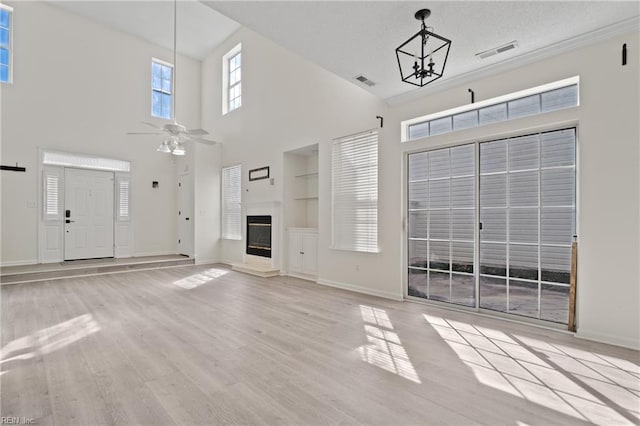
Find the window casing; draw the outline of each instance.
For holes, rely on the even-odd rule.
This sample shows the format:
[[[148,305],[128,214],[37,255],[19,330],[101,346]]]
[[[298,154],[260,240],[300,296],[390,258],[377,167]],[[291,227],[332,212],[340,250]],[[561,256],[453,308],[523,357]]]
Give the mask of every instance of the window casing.
[[[229,111],[233,111],[241,106],[241,51],[229,59]]]
[[[356,135],[334,140],[332,148],[332,248],[337,249],[364,252],[378,252],[378,131],[368,131]]]
[[[47,167],[45,166],[42,171],[43,185],[43,189],[42,193],[43,197],[43,205],[42,212],[44,221],[57,221],[61,219],[62,201],[63,196],[61,192],[63,188],[62,184],[63,178],[63,169],[56,167]]]
[[[13,39],[12,23],[13,13],[13,9],[7,5],[0,4],[0,82],[5,83],[11,83],[13,78],[12,72],[13,64],[13,51],[12,47]]]
[[[155,117],[169,120],[173,119],[173,110],[172,106],[173,98],[173,65],[154,58],[152,61],[151,77],[152,112],[152,116]]]
[[[500,122],[577,106],[579,102],[579,77],[574,77],[506,95],[416,118],[402,122],[401,127],[402,131],[401,140],[405,142],[417,139]]]
[[[223,115],[239,108],[242,104],[242,47],[241,42],[222,57],[223,76],[222,81],[223,86],[222,89],[222,109]]]
[[[242,240],[241,223],[241,165],[222,168],[222,238],[234,240]]]

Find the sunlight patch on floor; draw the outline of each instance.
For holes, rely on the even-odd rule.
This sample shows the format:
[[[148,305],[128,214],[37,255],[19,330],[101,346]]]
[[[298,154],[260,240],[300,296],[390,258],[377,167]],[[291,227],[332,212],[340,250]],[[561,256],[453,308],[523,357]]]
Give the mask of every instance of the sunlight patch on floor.
[[[465,364],[469,366],[480,383],[579,419],[599,424],[637,424],[640,418],[640,366],[629,361],[519,335],[509,335],[496,330],[424,314],[425,319]]]
[[[395,374],[416,383],[421,383],[417,373],[406,352],[397,334],[393,331],[393,326],[385,310],[360,305],[360,310],[368,343],[358,348],[361,360],[375,366]]]
[[[198,287],[201,285],[226,275],[230,271],[223,269],[212,268],[207,270],[176,281],[173,284],[188,290]]]
[[[8,343],[0,350],[0,365],[11,361],[25,360],[33,358],[38,354],[47,354],[69,345],[100,330],[100,326],[93,318],[91,314],[85,314],[47,328],[42,329],[30,335],[19,338]]]

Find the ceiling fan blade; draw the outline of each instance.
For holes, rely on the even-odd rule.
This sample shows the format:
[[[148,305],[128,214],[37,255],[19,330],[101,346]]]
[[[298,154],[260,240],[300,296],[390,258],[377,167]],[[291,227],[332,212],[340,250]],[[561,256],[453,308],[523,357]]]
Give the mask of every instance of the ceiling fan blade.
[[[190,135],[198,136],[201,135],[206,135],[210,133],[202,129],[188,129],[186,132]]]
[[[155,124],[149,122],[143,121],[141,122],[144,124],[160,130],[163,130],[163,128],[158,126]]]
[[[162,135],[162,133],[154,132],[128,132],[125,134],[130,135]]]
[[[214,145],[218,142],[216,141],[200,138],[190,138],[192,141],[210,145]]]

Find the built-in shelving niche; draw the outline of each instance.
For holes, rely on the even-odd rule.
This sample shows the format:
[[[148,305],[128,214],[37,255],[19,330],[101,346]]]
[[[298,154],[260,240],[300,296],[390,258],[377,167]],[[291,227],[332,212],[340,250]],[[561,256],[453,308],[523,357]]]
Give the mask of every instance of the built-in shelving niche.
[[[319,199],[318,190],[319,175],[318,170],[318,144],[309,146],[284,153],[284,198],[285,202],[283,208],[286,228],[294,227],[299,228],[318,228],[318,203]]]

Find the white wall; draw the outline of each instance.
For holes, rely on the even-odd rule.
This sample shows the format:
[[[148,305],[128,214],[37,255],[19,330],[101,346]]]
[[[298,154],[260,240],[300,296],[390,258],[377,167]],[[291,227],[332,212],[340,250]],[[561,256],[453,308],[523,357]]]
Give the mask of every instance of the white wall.
[[[640,199],[638,102],[640,68],[637,54],[630,53],[630,62],[625,68],[620,65],[621,44],[626,42],[630,52],[639,52],[638,34],[628,34],[437,93],[431,93],[420,99],[389,107],[356,87],[288,52],[244,28],[236,33],[203,62],[203,118],[225,143],[222,152],[222,165],[241,163],[243,168],[243,201],[282,200],[282,152],[314,143],[320,144],[319,282],[340,286],[389,297],[402,297],[405,271],[403,261],[404,241],[402,223],[405,216],[403,200],[403,161],[405,151],[491,138],[497,136],[574,125],[578,126],[579,162],[578,227],[580,246],[578,303],[578,336],[636,348],[640,347],[640,261]],[[379,237],[381,253],[363,254],[330,250],[330,144],[332,138],[376,126],[375,115],[385,115],[385,127],[381,131],[379,151]],[[469,103],[469,86],[475,91],[478,101],[570,77],[580,75],[580,107],[404,144],[400,144],[400,121]],[[238,42],[243,44],[243,107],[225,116],[220,115],[221,56]],[[248,183],[247,169],[269,165],[277,184],[271,187],[262,182]],[[243,243],[224,241],[221,248],[221,259],[237,261],[241,258]]]
[[[140,121],[154,121],[151,117],[150,71],[152,57],[172,62],[172,52],[41,2],[10,2],[14,9],[14,83],[2,86],[2,112],[1,151],[3,164],[19,164],[28,168],[26,173],[2,172],[2,264],[32,263],[37,260],[37,231],[38,209],[30,206],[38,202],[37,147],[99,155],[132,161],[132,216],[134,228],[134,254],[174,253],[176,249],[174,166],[171,156],[155,152],[159,138],[126,136],[127,131],[149,131]],[[177,119],[189,127],[200,127],[200,61],[178,57],[178,92]],[[159,188],[152,189],[153,180],[159,181]]]
[[[388,107],[373,95],[302,59],[247,29],[240,29],[203,61],[202,74],[203,78],[202,95],[203,126],[213,132],[213,138],[224,142],[222,148],[222,166],[242,164],[243,202],[283,201],[283,152],[319,143],[321,180],[320,197],[320,229],[325,231],[320,238],[319,261],[323,266],[320,278],[330,280],[344,279],[347,283],[374,288],[388,287],[390,265],[380,264],[378,255],[368,255],[368,266],[363,265],[360,272],[347,279],[340,273],[335,274],[330,266],[337,261],[352,265],[359,255],[329,250],[329,224],[330,188],[323,184],[330,175],[330,139],[377,126],[376,115],[383,114]],[[238,43],[242,42],[243,67],[242,72],[242,107],[222,117],[222,56]],[[221,243],[221,259],[230,262],[241,262],[245,242],[224,240]],[[248,170],[269,165],[274,186],[267,180],[248,182]],[[401,292],[398,288],[395,294],[399,297]],[[386,257],[391,263],[394,257]]]
[[[577,300],[578,336],[640,349],[640,159],[638,118],[640,114],[640,86],[639,33],[631,33],[484,79],[395,107],[390,122],[398,133],[392,144],[396,149],[391,161],[381,163],[381,172],[394,176],[402,176],[400,160],[402,151],[433,147],[437,145],[486,139],[493,135],[537,129],[578,125],[578,209],[579,261]],[[400,145],[399,140],[399,123],[403,120],[469,103],[467,88],[472,87],[478,101],[570,77],[580,75],[580,106],[573,111],[562,111],[464,131]],[[628,66],[621,66],[621,46],[627,44],[630,53]],[[394,193],[385,203],[402,205],[401,193]],[[598,65],[594,67],[594,57]]]
[[[195,258],[197,263],[212,263],[220,260],[220,248],[218,243],[221,233],[220,227],[221,219],[221,144],[212,146],[196,143],[194,147],[195,157],[194,161],[195,185],[194,189],[195,197],[194,215],[195,235]]]

